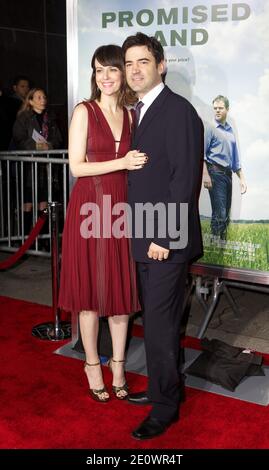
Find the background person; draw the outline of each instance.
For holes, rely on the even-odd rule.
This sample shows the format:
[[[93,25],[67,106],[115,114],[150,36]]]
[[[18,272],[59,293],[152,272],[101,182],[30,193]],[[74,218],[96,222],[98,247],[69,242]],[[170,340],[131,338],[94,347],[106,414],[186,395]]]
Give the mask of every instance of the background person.
[[[24,102],[30,90],[30,80],[27,76],[23,75],[19,75],[14,78],[12,89],[13,89],[13,93],[11,96],[14,101],[14,104],[16,101],[17,105],[17,111],[18,111]]]
[[[13,127],[17,117],[18,113],[22,107],[30,90],[30,80],[27,76],[23,75],[18,75],[14,78],[12,88],[12,92],[9,96],[10,100],[9,101],[9,111],[8,113],[10,117],[9,141],[9,145],[8,149],[12,151],[12,150],[16,150],[13,145],[12,134]]]
[[[43,89],[39,88],[32,88],[29,92],[18,115],[13,128],[13,144],[16,150],[49,150],[61,148],[62,138],[58,128],[54,114],[50,112],[47,106],[47,98]],[[25,233],[29,233],[30,228],[32,224],[32,210],[33,206],[32,197],[32,176],[31,165],[25,164],[24,169],[24,223]],[[48,195],[48,177],[46,164],[38,163],[38,207],[39,211],[43,210],[47,207]],[[34,132],[39,135],[44,142],[40,143],[36,142]]]

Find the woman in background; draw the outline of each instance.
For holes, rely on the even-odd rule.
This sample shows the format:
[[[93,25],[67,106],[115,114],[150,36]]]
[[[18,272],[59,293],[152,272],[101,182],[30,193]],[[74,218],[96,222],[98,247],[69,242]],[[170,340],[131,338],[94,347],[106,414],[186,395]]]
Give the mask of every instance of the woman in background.
[[[43,88],[32,88],[29,92],[17,116],[13,129],[13,138],[12,147],[18,150],[49,150],[61,148],[62,138],[56,122],[54,114],[47,109],[47,98]],[[32,199],[32,189],[33,185],[32,176],[31,165],[24,164],[24,225],[25,233],[28,233],[32,224],[32,210],[33,206]],[[40,212],[47,207],[48,195],[48,177],[46,164],[39,164],[38,163],[38,170],[37,186],[38,208]]]

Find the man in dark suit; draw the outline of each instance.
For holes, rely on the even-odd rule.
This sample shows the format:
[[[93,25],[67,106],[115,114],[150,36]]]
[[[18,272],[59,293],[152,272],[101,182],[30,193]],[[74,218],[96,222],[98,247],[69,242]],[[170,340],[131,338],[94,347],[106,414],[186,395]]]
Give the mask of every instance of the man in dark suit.
[[[132,148],[139,149],[148,155],[148,160],[143,169],[137,172],[130,172],[128,178],[128,201],[132,208],[132,251],[137,264],[143,310],[144,333],[148,375],[148,391],[130,395],[129,401],[138,404],[152,404],[152,409],[149,415],[131,434],[137,439],[152,438],[163,433],[171,423],[178,419],[181,381],[179,358],[179,339],[183,300],[189,261],[202,255],[202,247],[198,208],[198,202],[203,154],[203,129],[201,121],[192,105],[184,98],[174,93],[163,84],[162,76],[166,74],[163,47],[154,37],[149,37],[141,33],[126,38],[123,47],[125,58],[127,82],[143,104],[139,103],[140,115],[137,119]],[[147,204],[146,216],[137,216],[143,204]],[[180,211],[184,204],[185,211]]]

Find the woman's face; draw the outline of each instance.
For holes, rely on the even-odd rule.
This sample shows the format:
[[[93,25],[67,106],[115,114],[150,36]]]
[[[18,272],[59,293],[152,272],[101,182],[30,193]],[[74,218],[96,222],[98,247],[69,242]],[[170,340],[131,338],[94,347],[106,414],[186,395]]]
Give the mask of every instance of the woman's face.
[[[97,59],[95,59],[96,82],[97,86],[104,95],[110,96],[119,92],[122,84],[122,73],[118,67],[110,65],[106,66],[99,63]]]
[[[47,99],[45,94],[42,90],[38,90],[34,93],[33,98],[33,99],[29,101],[34,111],[38,113],[42,113],[46,107],[47,103]]]

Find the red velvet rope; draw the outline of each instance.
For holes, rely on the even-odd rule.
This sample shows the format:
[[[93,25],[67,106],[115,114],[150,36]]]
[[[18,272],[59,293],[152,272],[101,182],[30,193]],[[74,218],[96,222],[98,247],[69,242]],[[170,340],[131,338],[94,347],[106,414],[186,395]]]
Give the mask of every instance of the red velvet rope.
[[[29,248],[32,244],[42,228],[46,220],[47,214],[45,210],[38,219],[35,225],[31,231],[28,237],[25,241],[23,245],[19,248],[17,252],[16,252],[4,261],[0,263],[0,270],[4,270],[9,268],[15,264],[23,255]]]

